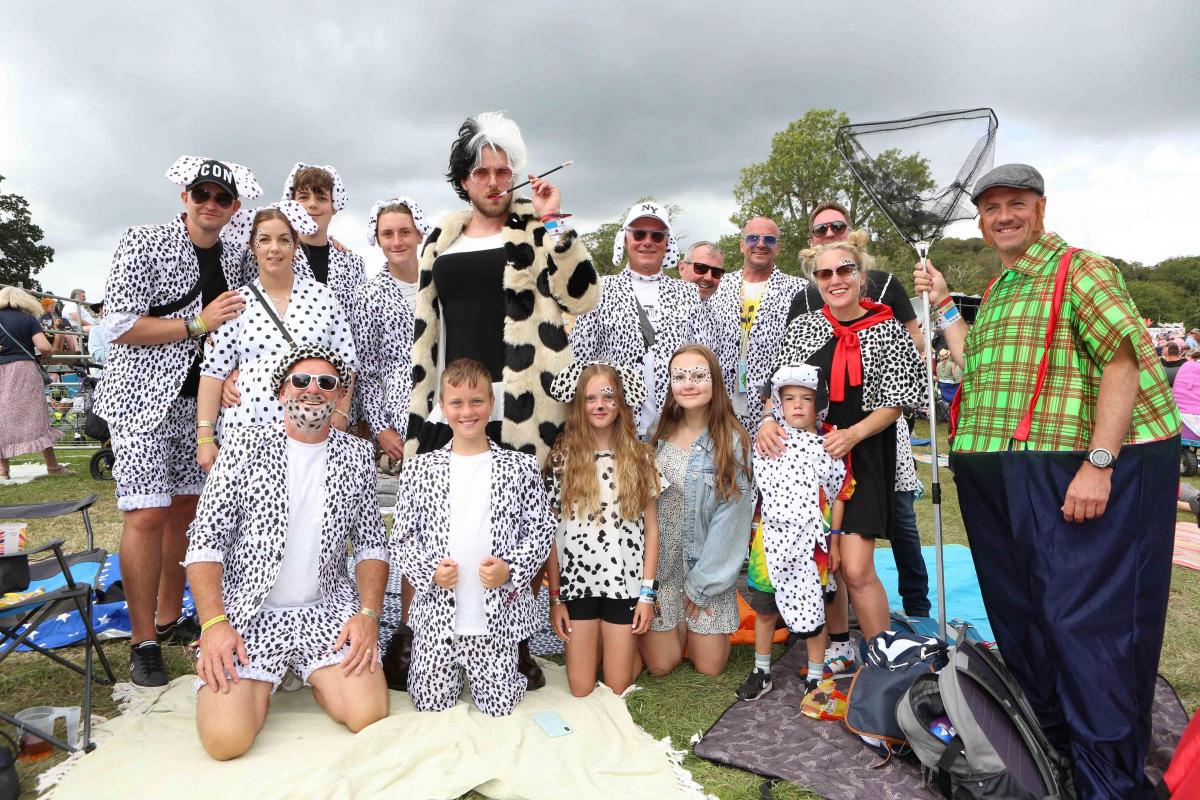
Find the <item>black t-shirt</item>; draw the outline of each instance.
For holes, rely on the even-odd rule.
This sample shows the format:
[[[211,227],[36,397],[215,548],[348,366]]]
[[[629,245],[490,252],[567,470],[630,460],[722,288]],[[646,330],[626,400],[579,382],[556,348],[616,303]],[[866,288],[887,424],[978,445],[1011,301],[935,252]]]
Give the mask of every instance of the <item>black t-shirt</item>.
[[[0,309],[0,325],[5,330],[0,330],[0,365],[23,360],[33,360],[30,355],[38,355],[32,338],[43,331],[40,321],[32,315],[14,308]]]
[[[507,258],[503,247],[465,252],[452,252],[438,256],[432,267],[433,278],[446,329],[445,360],[446,365],[461,357],[470,357],[483,363],[488,369],[494,383],[502,380],[504,361],[504,333],[505,311],[503,275]]]
[[[311,245],[302,243],[302,246],[313,273],[314,279],[319,283],[325,286],[328,282],[330,251],[330,245]]]
[[[206,307],[218,297],[229,289],[221,264],[222,244],[219,240],[212,248],[202,248],[193,244],[194,249],[198,260],[200,280],[203,288],[201,293],[202,307]]]
[[[894,316],[903,325],[916,318],[916,314],[901,282],[890,273],[872,270],[868,272],[866,296],[891,308]],[[803,314],[820,309],[824,304],[815,282],[810,282],[804,293],[796,293],[788,313],[788,322]]]

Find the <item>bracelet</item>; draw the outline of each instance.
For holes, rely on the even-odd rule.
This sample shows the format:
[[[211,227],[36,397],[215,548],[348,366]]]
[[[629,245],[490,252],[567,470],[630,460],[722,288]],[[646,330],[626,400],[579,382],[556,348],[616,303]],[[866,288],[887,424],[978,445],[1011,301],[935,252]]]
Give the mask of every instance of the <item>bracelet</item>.
[[[652,598],[657,597],[657,593],[652,587],[642,586],[639,593],[643,597],[650,597]]]
[[[656,596],[652,595],[643,595],[638,598],[638,603],[652,604],[656,604]]]
[[[935,307],[939,311],[948,307],[949,306],[955,304],[951,297],[948,294],[943,300],[938,303]]]
[[[196,424],[196,428],[215,428],[215,425],[214,421],[208,420],[198,420]]]
[[[211,444],[215,444],[215,438],[212,436],[197,437],[197,445]]]
[[[228,617],[224,614],[221,614],[210,619],[201,625],[201,634],[205,633],[209,628],[221,622],[226,622]]]
[[[549,589],[549,597],[554,598],[560,597],[561,592],[560,589]]]
[[[827,532],[831,535],[844,535],[844,529],[834,529],[832,528]]]
[[[945,330],[950,326],[957,322],[962,320],[962,316],[956,306],[952,306],[942,313],[937,323],[938,330]]]
[[[556,596],[551,596],[549,603],[551,607],[564,604],[563,600]]]
[[[374,610],[368,607],[364,607],[359,610],[359,614],[369,617],[377,622],[379,621],[379,617],[378,613]]]
[[[349,420],[347,412],[343,411],[339,409],[335,408],[332,412],[342,416],[348,422]]]

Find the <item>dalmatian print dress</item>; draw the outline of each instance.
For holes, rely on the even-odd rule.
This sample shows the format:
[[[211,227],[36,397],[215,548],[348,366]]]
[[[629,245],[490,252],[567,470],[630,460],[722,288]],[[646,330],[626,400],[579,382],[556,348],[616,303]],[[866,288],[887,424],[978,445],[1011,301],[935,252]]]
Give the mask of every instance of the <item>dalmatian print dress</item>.
[[[842,489],[846,474],[845,463],[828,455],[823,449],[822,438],[811,432],[789,429],[783,454],[775,458],[764,458],[754,453],[754,472],[761,499],[763,547],[770,579],[775,591],[775,601],[789,630],[804,636],[820,632],[825,620],[824,592],[818,568],[813,558],[815,547],[828,553],[828,537],[821,508],[821,491],[831,503]]]
[[[241,404],[221,411],[221,423],[224,431],[232,427],[282,422],[283,410],[271,385],[271,375],[280,357],[291,348],[263,305],[246,286],[240,290],[246,301],[246,308],[239,317],[226,323],[213,334],[208,346],[201,375],[224,380],[236,368],[240,370],[237,382],[241,395]],[[320,344],[335,350],[350,370],[357,369],[357,359],[349,318],[332,292],[327,287],[296,275],[286,313],[280,318],[296,344]],[[265,298],[267,293],[256,279],[255,284]]]

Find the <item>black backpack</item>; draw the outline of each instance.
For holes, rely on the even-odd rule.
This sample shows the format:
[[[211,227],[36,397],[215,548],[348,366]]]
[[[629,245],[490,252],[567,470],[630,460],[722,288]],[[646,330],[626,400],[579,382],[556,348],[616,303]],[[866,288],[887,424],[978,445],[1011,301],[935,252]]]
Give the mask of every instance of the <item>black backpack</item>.
[[[1075,797],[1069,764],[1046,739],[1018,683],[1000,659],[986,647],[960,637],[951,653],[949,664],[938,673],[918,676],[896,706],[897,719],[913,752],[921,762],[923,775],[930,788],[953,800],[1063,800]]]

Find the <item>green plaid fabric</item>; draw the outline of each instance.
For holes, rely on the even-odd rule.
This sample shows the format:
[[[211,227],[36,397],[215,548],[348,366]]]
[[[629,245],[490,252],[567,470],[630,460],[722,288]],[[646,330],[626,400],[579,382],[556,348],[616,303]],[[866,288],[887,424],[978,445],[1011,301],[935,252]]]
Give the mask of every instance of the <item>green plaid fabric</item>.
[[[1074,255],[1049,360],[1048,370],[1027,443],[1013,442],[1013,448],[1046,451],[1087,450],[1092,432],[1102,371],[1126,337],[1132,341],[1140,366],[1139,387],[1125,444],[1158,440],[1180,433],[1180,417],[1162,367],[1118,269],[1109,260],[1083,250]],[[1058,262],[1068,245],[1058,235],[1047,232],[1009,269],[994,282],[967,338],[964,350],[965,363],[960,414],[952,449],[956,452],[991,452],[1005,450],[1032,397],[1050,314]]]

